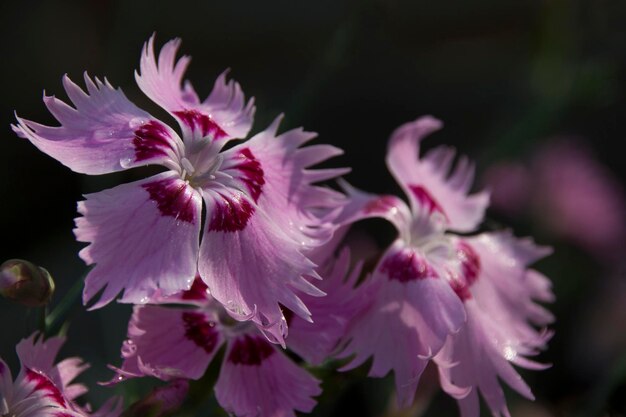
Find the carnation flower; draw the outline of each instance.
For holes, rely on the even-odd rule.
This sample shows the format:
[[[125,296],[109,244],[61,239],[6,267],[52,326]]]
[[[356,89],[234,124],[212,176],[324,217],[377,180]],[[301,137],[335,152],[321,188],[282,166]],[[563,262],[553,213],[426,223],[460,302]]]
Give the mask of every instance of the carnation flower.
[[[122,347],[123,364],[113,382],[118,382],[130,377],[153,376],[163,380],[175,380],[181,378],[200,379],[221,347],[226,346],[219,377],[215,386],[216,399],[224,409],[238,416],[295,416],[294,411],[310,412],[316,403],[313,397],[321,393],[320,382],[265,339],[256,327],[246,323],[233,322],[225,313],[223,307],[210,296],[204,283],[198,278],[191,289],[156,301],[173,305],[145,305],[135,306],[128,330],[128,339]],[[287,320],[291,322],[287,346],[309,363],[320,363],[334,352],[350,320],[360,308],[363,299],[353,287],[360,271],[360,265],[350,270],[348,252],[344,250],[339,257],[326,265],[324,287],[330,296],[318,298],[320,302],[311,304],[312,313],[321,318],[319,322],[311,323],[286,312]]]
[[[473,165],[463,156],[452,169],[455,151],[446,147],[438,147],[419,157],[421,139],[441,127],[441,122],[431,117],[425,117],[399,127],[391,137],[387,157],[387,166],[408,197],[410,205],[394,196],[379,196],[363,192],[343,183],[351,199],[338,220],[347,224],[368,217],[381,217],[390,221],[398,230],[398,237],[384,253],[365,285],[374,294],[369,309],[354,322],[347,335],[349,342],[341,355],[354,357],[345,369],[355,368],[372,356],[371,376],[381,377],[394,370],[399,403],[405,407],[412,403],[420,377],[429,361],[434,357],[441,370],[444,391],[459,399],[476,396],[475,387],[479,387],[494,412],[502,412],[501,404],[488,401],[491,395],[501,391],[498,384],[486,386],[479,377],[488,376],[494,380],[507,370],[506,381],[528,397],[529,392],[507,361],[523,366],[536,367],[525,356],[533,354],[546,343],[546,333],[537,332],[527,321],[544,326],[551,316],[533,302],[532,298],[547,298],[544,279],[526,270],[527,265],[546,253],[529,243],[520,243],[511,237],[505,239],[499,235],[484,234],[468,237],[482,221],[489,197],[485,192],[470,194],[474,171]],[[458,353],[459,346],[465,348],[469,339],[485,349],[479,353]],[[479,370],[467,371],[478,362],[492,364]],[[501,337],[497,345],[492,340],[495,334]],[[491,298],[482,294],[492,287]],[[450,377],[466,370],[462,378]]]
[[[93,308],[105,305],[121,293],[120,302],[145,303],[158,294],[167,295],[190,289],[197,272],[213,296],[237,320],[253,320],[272,341],[283,343],[286,327],[280,304],[308,321],[311,314],[298,295],[324,295],[306,277],[317,277],[307,252],[329,239],[334,228],[328,217],[339,204],[340,194],[311,184],[341,175],[343,169],[312,170],[307,168],[342,152],[329,145],[302,146],[316,135],[297,128],[278,135],[279,117],[266,129],[243,143],[231,146],[233,139],[245,137],[250,130],[255,109],[252,100],[246,101],[238,83],[227,80],[225,73],[219,76],[210,95],[202,102],[189,82],[182,80],[190,57],[174,59],[180,42],[176,39],[165,44],[157,59],[151,37],[144,47],[136,79],[141,91],[177,119],[181,134],[132,103],[106,80],[92,79],[85,74],[86,93],[67,77],[62,81],[74,108],[54,97],[44,96],[45,105],[61,125],[53,128],[20,118],[13,130],[43,151],[76,172],[94,175],[119,171],[150,164],[160,165],[167,170],[148,178],[89,195],[78,204],[75,234],[78,240],[90,244],[79,253],[86,264],[96,264],[86,277],[83,298],[85,303],[102,291]]]

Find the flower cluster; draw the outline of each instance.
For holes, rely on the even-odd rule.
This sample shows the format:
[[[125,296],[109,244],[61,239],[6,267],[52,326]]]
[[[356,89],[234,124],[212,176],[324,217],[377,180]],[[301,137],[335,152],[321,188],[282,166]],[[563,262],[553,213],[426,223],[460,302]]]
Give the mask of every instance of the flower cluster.
[[[508,231],[484,232],[479,229],[489,200],[487,192],[470,193],[475,168],[463,156],[452,170],[455,151],[442,146],[420,156],[421,140],[442,126],[440,121],[428,116],[402,126],[390,138],[386,165],[408,197],[408,204],[396,196],[372,194],[356,189],[340,178],[348,169],[311,167],[342,152],[331,145],[307,144],[316,135],[299,129],[279,133],[280,116],[267,128],[244,141],[251,129],[255,110],[253,99],[246,101],[239,84],[220,74],[209,97],[201,101],[190,82],[182,80],[190,57],[176,58],[180,40],[168,41],[156,56],[153,37],[144,46],[136,79],[139,88],[178,122],[177,130],[137,107],[108,82],[84,75],[86,91],[66,77],[62,81],[72,105],[45,95],[44,102],[60,125],[51,127],[18,117],[13,131],[77,173],[97,175],[148,165],[162,166],[162,172],[147,178],[88,195],[78,205],[75,233],[77,240],[88,244],[79,254],[92,267],[85,280],[83,301],[98,309],[114,300],[135,305],[121,350],[122,360],[111,383],[145,375],[174,383],[202,378],[211,362],[220,358],[220,372],[213,391],[220,406],[237,416],[294,416],[296,411],[311,412],[321,391],[320,381],[301,365],[321,366],[330,358],[344,359],[343,372],[372,360],[370,376],[381,377],[393,370],[400,406],[412,404],[424,368],[431,362],[438,368],[442,390],[458,400],[462,416],[479,416],[479,392],[494,415],[509,415],[499,378],[528,399],[533,395],[512,365],[539,370],[545,366],[528,359],[546,346],[552,315],[538,303],[553,300],[548,279],[529,266],[550,251]],[[78,371],[59,371],[60,380],[49,376],[51,364],[37,368],[41,381],[29,379],[31,363],[22,356],[23,370],[13,392],[2,362],[1,411],[29,417],[25,397],[34,396],[56,416],[85,415],[72,401],[82,390],[68,384]],[[399,234],[370,271],[344,240],[355,223],[371,217],[387,219]],[[42,343],[30,350],[47,351]],[[327,183],[338,179],[340,190]]]

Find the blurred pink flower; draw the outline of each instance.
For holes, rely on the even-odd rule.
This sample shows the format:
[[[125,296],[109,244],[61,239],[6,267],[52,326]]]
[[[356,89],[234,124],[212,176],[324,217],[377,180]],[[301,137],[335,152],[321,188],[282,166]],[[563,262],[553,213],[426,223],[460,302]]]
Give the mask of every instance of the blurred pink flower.
[[[519,162],[504,162],[494,165],[485,172],[484,182],[491,191],[493,208],[513,217],[528,213],[538,222],[557,237],[568,240],[602,260],[613,261],[623,253],[623,248],[626,243],[626,196],[623,188],[609,170],[597,160],[587,145],[580,140],[566,139],[554,139],[536,150],[526,164]]]

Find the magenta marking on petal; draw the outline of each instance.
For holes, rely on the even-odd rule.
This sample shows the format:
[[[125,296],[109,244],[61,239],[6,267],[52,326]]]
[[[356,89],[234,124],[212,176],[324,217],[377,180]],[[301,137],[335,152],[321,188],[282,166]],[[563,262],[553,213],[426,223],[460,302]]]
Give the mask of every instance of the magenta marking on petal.
[[[209,116],[202,113],[196,110],[184,110],[172,112],[194,132],[197,130],[201,132],[203,136],[211,136],[214,140],[218,140],[228,136],[226,132]]]
[[[195,207],[193,201],[193,191],[186,182],[170,179],[166,179],[148,183],[141,186],[148,191],[151,200],[156,202],[158,208],[162,215],[166,216],[170,216],[183,221],[194,224],[195,222]]]
[[[185,331],[185,336],[192,341],[198,346],[205,350],[206,354],[211,354],[217,345],[218,341],[218,332],[214,329],[215,323],[207,320],[205,315],[201,313],[191,312],[186,312],[182,314],[182,319],[184,323]]]
[[[437,278],[437,274],[425,259],[418,256],[413,250],[405,250],[396,253],[386,258],[380,268],[380,272],[387,274],[389,280],[397,280],[401,282],[406,282],[414,280],[419,280],[429,278]]]
[[[244,337],[236,340],[229,355],[228,359],[231,363],[236,364],[249,365],[247,366],[259,365],[267,358],[275,352],[274,348],[264,339],[260,337],[245,335]]]
[[[449,281],[450,285],[459,298],[463,301],[467,300],[472,298],[472,295],[469,289],[469,285],[463,280],[453,279]]]
[[[384,214],[396,207],[397,203],[395,198],[391,196],[382,196],[368,202],[363,209],[364,214]]]
[[[461,263],[462,272],[468,286],[471,286],[477,279],[479,275],[481,267],[480,259],[478,255],[470,245],[462,241],[457,246],[457,256]]]
[[[233,168],[240,170],[243,175],[241,179],[247,186],[254,201],[257,202],[259,197],[261,194],[263,185],[265,184],[264,176],[264,172],[259,161],[253,155],[249,148],[244,148],[239,152],[238,157],[241,161]]]
[[[429,192],[423,186],[419,185],[408,185],[409,188],[419,203],[427,209],[429,214],[434,212],[438,212],[442,214],[447,218],[447,216],[441,206]]]
[[[187,300],[208,300],[208,287],[197,275],[190,289],[182,293],[182,299]]]
[[[67,404],[65,399],[60,391],[48,377],[44,375],[34,371],[26,367],[26,378],[29,382],[33,382],[35,385],[33,392],[38,391],[46,391],[45,396],[51,399],[59,405],[65,407]]]
[[[228,232],[234,232],[243,230],[246,226],[248,221],[254,212],[254,207],[245,199],[238,196],[232,197],[222,196],[222,200],[216,200],[209,225],[209,231]]]
[[[143,125],[134,132],[135,136],[133,140],[133,144],[135,147],[135,162],[151,159],[160,156],[166,156],[168,151],[171,147],[169,140],[170,137],[166,127],[157,121],[151,120]]]

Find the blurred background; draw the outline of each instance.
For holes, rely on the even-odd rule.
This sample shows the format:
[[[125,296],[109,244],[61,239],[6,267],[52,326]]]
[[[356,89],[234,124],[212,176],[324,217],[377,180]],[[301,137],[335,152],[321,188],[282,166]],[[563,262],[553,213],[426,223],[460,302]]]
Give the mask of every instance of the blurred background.
[[[2,173],[0,180],[0,218],[3,241],[0,259],[25,258],[48,269],[57,282],[54,307],[86,272],[71,231],[81,195],[135,179],[136,172],[89,177],[76,174],[13,134],[14,111],[26,118],[54,125],[41,100],[43,91],[66,99],[60,80],[65,73],[81,84],[83,70],[121,87],[132,101],[158,116],[167,117],[140,92],[133,78],[143,43],[155,31],[157,47],[174,36],[183,38],[181,52],[194,56],[187,75],[201,96],[208,94],[217,75],[228,67],[247,95],[256,97],[257,111],[254,132],[265,128],[278,113],[286,113],[283,129],[301,126],[319,133],[319,141],[339,146],[347,152],[333,163],[353,168],[346,178],[356,186],[378,193],[400,193],[383,163],[388,135],[399,125],[428,113],[444,120],[445,128],[426,142],[425,147],[449,143],[477,162],[477,188],[491,188],[493,202],[484,229],[512,227],[517,236],[532,235],[539,244],[554,246],[555,253],[535,266],[552,279],[557,300],[549,307],[556,317],[554,339],[538,360],[554,364],[549,370],[533,373],[520,371],[537,396],[533,404],[511,393],[509,403],[513,416],[626,416],[626,167],[622,148],[626,104],[626,3],[622,0],[489,0],[428,2],[401,0],[236,1],[224,2],[180,0],[172,2],[106,0],[49,2],[25,0],[0,2],[0,101]],[[119,347],[125,336],[130,307],[116,304],[89,313],[76,301],[70,308],[69,340],[62,355],[81,355],[94,365],[82,378],[93,387],[88,400],[97,405],[114,392],[127,392],[130,399],[147,392],[143,382],[129,382],[110,389],[94,385],[112,376],[106,364],[119,364]],[[393,412],[389,380],[356,379],[366,370],[331,377],[314,416],[457,415],[455,401],[434,389],[425,377],[418,406],[403,414]],[[31,332],[38,318],[25,308],[0,298],[0,355],[17,371],[14,344]],[[192,387],[194,409],[184,415],[220,415],[207,392]],[[392,231],[375,222],[370,228],[383,246]]]

